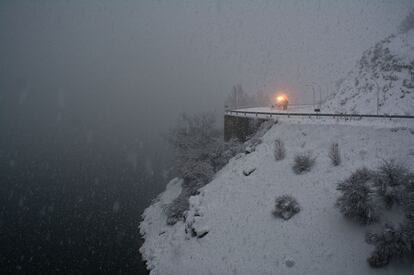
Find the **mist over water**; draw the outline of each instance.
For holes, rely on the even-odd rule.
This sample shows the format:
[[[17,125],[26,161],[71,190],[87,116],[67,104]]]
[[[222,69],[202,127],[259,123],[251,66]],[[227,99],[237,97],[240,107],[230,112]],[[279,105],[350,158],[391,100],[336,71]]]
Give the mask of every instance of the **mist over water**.
[[[171,166],[171,154],[161,140],[156,137],[152,138],[138,129],[139,121],[128,120],[132,127],[126,127],[111,119],[105,119],[105,123],[100,123],[96,117],[85,114],[77,103],[77,109],[69,107],[56,117],[55,108],[56,104],[44,104],[49,101],[46,95],[38,101],[28,97],[23,109],[18,98],[13,99],[11,95],[2,99],[8,102],[8,106],[3,106],[1,118],[2,132],[0,139],[1,227],[2,250],[1,265],[9,274],[21,270],[25,273],[38,272],[78,272],[93,273],[98,271],[110,273],[125,273],[144,270],[138,251],[140,244],[138,232],[138,224],[143,210],[163,188],[167,179],[163,176]]]
[[[142,211],[164,188],[173,175],[173,154],[162,136],[175,122],[181,112],[213,111],[220,120],[222,115],[224,100],[234,84],[240,83],[249,94],[263,91],[269,93],[281,88],[290,90],[295,103],[310,103],[311,93],[305,89],[307,83],[316,82],[328,93],[333,91],[334,83],[352,67],[361,51],[393,31],[398,23],[414,5],[411,1],[367,2],[353,1],[87,1],[0,1],[0,12],[0,273],[144,273],[139,253],[140,240],[138,226]]]

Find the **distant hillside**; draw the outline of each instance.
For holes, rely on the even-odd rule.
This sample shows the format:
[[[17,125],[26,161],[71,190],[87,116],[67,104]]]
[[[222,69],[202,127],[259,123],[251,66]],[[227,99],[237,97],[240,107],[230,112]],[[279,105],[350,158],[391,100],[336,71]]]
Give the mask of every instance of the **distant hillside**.
[[[339,113],[353,113],[376,114],[378,100],[378,114],[393,114],[414,115],[414,28],[405,32],[390,36],[379,42],[374,46],[364,52],[355,69],[348,74],[344,79],[339,82],[337,92],[328,97],[322,108],[327,111]]]

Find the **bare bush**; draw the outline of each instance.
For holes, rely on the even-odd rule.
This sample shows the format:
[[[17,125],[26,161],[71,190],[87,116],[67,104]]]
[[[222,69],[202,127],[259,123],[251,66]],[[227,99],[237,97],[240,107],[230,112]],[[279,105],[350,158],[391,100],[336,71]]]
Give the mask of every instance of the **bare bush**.
[[[289,219],[300,211],[300,207],[298,203],[294,197],[290,195],[284,195],[277,197],[275,201],[275,210],[273,211],[273,215],[277,217],[284,218],[282,219],[287,220]]]
[[[295,156],[294,163],[293,168],[292,166],[293,171],[297,174],[302,174],[311,170],[315,163],[316,159],[317,158],[312,157],[311,153],[303,153],[305,154],[300,154]]]
[[[338,143],[334,143],[332,144],[331,144],[328,155],[330,159],[333,166],[337,166],[341,164],[341,157],[339,149],[339,145]]]
[[[284,159],[286,154],[286,152],[284,144],[280,139],[276,139],[274,143],[274,156],[276,161],[279,161]]]

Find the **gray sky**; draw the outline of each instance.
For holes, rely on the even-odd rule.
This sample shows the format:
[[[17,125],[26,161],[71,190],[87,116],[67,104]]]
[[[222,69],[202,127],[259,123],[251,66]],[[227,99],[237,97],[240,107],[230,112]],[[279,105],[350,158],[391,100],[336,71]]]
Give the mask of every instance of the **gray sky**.
[[[297,102],[310,102],[310,90],[304,86],[313,81],[332,91],[333,83],[349,71],[365,49],[396,30],[399,23],[414,5],[412,0],[390,1],[359,0],[281,1],[252,1],[244,0],[222,1],[168,0],[148,1],[77,1],[41,0],[35,1],[0,1],[0,90],[24,90],[28,93],[44,90],[56,91],[56,104],[63,104],[68,95],[75,94],[81,102],[84,95],[90,95],[84,104],[92,109],[101,104],[109,116],[118,116],[122,118],[141,116],[145,125],[159,125],[160,130],[167,127],[180,111],[213,110],[221,112],[224,98],[234,84],[240,83],[246,91],[253,92],[259,89],[268,92],[286,88]],[[24,84],[16,88],[15,79],[23,79]]]

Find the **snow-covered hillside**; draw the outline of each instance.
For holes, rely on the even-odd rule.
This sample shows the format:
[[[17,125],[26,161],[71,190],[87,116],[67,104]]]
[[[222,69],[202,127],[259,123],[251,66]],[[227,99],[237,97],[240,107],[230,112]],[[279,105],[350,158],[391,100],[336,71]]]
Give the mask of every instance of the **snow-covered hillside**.
[[[348,113],[377,114],[377,100],[378,102],[378,114],[391,114],[414,115],[414,28],[406,32],[391,36],[379,42],[373,47],[364,52],[355,69],[348,74],[346,78],[339,82],[337,92],[331,95],[327,100],[323,106],[323,110],[327,112]]]
[[[347,178],[356,170],[363,167],[375,168],[386,160],[394,160],[414,171],[414,122],[409,119],[394,120],[383,119],[341,120],[330,118],[282,118],[262,138],[262,143],[252,152],[237,155],[220,171],[210,183],[200,189],[200,194],[190,197],[190,208],[185,215],[185,220],[167,226],[165,208],[180,194],[182,181],[178,179],[172,180],[162,194],[144,213],[144,219],[139,229],[145,240],[141,252],[152,274],[371,274],[375,271],[368,265],[367,259],[375,248],[365,242],[365,233],[380,225],[362,226],[345,219],[335,204],[339,195],[337,184]],[[327,99],[322,108],[324,112],[373,114],[382,114],[414,115],[414,30],[387,37],[365,52],[354,70],[340,83],[338,91]],[[272,216],[276,196],[291,195],[299,202],[301,211],[288,221]],[[298,175],[292,169],[295,156],[302,153],[311,154],[317,162],[309,173]],[[413,274],[413,265],[393,263],[374,272],[379,274]],[[333,166],[329,157],[329,151],[333,143],[338,143],[342,162],[339,166]],[[275,139],[280,139],[286,147],[286,158],[279,161],[274,160]],[[382,218],[380,224],[396,218],[388,212]]]
[[[237,156],[217,174],[214,180],[200,190],[200,194],[190,198],[190,208],[185,222],[180,221],[173,226],[166,225],[166,217],[162,209],[180,193],[181,181],[176,179],[169,183],[165,192],[145,211],[140,230],[146,240],[141,251],[152,274],[369,274],[373,273],[366,260],[373,248],[364,242],[364,236],[369,227],[357,225],[345,219],[334,205],[338,196],[337,183],[346,178],[356,169],[365,166],[369,168],[375,167],[383,160],[395,159],[414,170],[414,124],[399,125],[385,122],[378,125],[353,125],[352,121],[342,121],[318,119],[310,119],[303,121],[287,120],[278,121],[262,138],[263,143],[257,146],[254,152]],[[272,214],[276,195],[292,194],[301,206],[301,211],[288,221],[275,218]],[[310,151],[316,158],[316,164],[310,172],[298,176],[292,170],[294,155]],[[374,271],[378,274],[412,274],[413,266],[393,264]],[[338,142],[342,158],[341,166],[333,167],[328,156],[329,146],[334,142]],[[286,158],[281,161],[274,161],[274,140],[280,138],[286,146]],[[245,176],[243,170],[254,170],[252,174]]]

